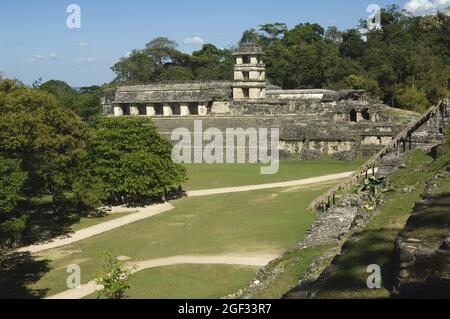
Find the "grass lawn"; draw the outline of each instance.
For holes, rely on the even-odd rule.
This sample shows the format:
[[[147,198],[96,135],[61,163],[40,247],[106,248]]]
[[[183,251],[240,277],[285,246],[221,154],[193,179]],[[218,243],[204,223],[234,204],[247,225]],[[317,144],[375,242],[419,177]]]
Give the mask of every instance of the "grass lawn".
[[[53,209],[51,196],[45,196],[33,198],[29,201],[22,201],[22,210],[27,211],[28,217],[27,229],[23,235],[23,246],[25,246],[48,241],[54,238],[67,235],[73,232],[122,217],[131,214],[127,212],[95,216],[89,211],[79,207],[71,198],[73,194],[67,194],[68,199],[58,207],[58,213],[54,213]]]
[[[345,172],[355,170],[361,166],[365,161],[363,158],[350,163],[339,161],[335,161],[328,159],[313,161],[281,161],[279,172],[273,175],[260,175],[261,164],[185,164],[189,179],[183,186],[185,190],[197,190],[230,187],[235,187],[296,180],[301,179]]]
[[[305,212],[308,205],[312,200],[333,186],[335,182],[317,185],[211,196],[206,200],[202,198],[188,198],[173,202],[176,207],[173,211],[136,223],[131,224],[121,228],[78,243],[43,253],[39,260],[47,263],[49,270],[35,283],[27,286],[32,289],[49,289],[47,296],[66,290],[65,283],[67,276],[66,267],[71,264],[81,265],[83,283],[89,281],[100,266],[99,254],[106,252],[116,256],[128,256],[133,261],[137,261],[181,255],[220,255],[233,254],[245,256],[255,254],[280,254],[302,237],[314,220],[316,216]]]
[[[408,154],[406,163],[408,168],[399,170],[389,178],[396,191],[385,195],[385,203],[379,214],[374,217],[365,230],[354,235],[348,248],[341,258],[333,275],[325,284],[318,297],[323,298],[388,298],[393,284],[395,257],[394,250],[396,237],[403,228],[416,202],[420,199],[424,189],[425,183],[438,170],[442,167],[442,161],[433,162],[433,158],[421,151],[417,150]],[[369,274],[366,273],[367,267],[372,264],[376,264],[381,266],[383,278],[383,289],[377,290],[371,290],[367,288],[366,281]],[[411,192],[405,192],[404,188],[411,188]]]
[[[130,281],[131,289],[127,291],[126,296],[131,299],[217,299],[228,295],[249,284],[254,277],[258,269],[257,267],[225,265],[176,265],[145,270],[133,275]],[[96,298],[98,294],[93,294],[87,298]]]

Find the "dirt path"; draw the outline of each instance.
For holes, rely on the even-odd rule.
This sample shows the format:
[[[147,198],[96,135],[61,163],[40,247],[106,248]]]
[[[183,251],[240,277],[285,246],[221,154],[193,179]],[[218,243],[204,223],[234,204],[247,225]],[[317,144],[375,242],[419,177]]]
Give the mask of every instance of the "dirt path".
[[[127,216],[103,223],[84,229],[78,231],[70,235],[58,238],[48,243],[34,245],[18,249],[17,252],[24,252],[37,253],[64,246],[86,239],[90,238],[141,220],[170,211],[174,208],[170,203],[144,207],[133,208],[119,207],[113,207],[110,214],[115,214],[119,212],[137,212]],[[314,184],[336,180],[346,178],[354,172],[346,172],[344,173],[336,174],[285,182],[237,187],[214,189],[187,192],[188,197],[196,197],[230,193],[245,192],[259,190],[278,188],[283,188]]]
[[[167,203],[163,204],[139,208],[133,208],[128,210],[136,211],[136,213],[90,227],[76,232],[65,237],[61,237],[47,243],[34,245],[18,249],[17,252],[24,252],[37,253],[64,246],[86,239],[93,237],[135,222],[170,211],[175,208],[171,204]],[[117,211],[124,212],[125,208],[115,207],[113,209],[113,213]]]
[[[130,268],[133,274],[144,270],[154,268],[175,265],[187,264],[230,265],[255,266],[262,267],[266,266],[271,261],[277,258],[277,255],[258,255],[253,257],[235,256],[177,256],[166,258],[150,260],[127,264]],[[90,295],[104,288],[92,281],[75,289],[68,290],[48,298],[46,299],[81,299]]]
[[[315,184],[325,182],[347,178],[355,172],[344,172],[346,173],[335,174],[304,179],[292,181],[267,184],[245,186],[239,187],[235,187],[215,189],[192,191],[187,192],[188,197],[196,197],[230,193],[245,192],[259,190],[278,188],[283,188],[299,186]]]

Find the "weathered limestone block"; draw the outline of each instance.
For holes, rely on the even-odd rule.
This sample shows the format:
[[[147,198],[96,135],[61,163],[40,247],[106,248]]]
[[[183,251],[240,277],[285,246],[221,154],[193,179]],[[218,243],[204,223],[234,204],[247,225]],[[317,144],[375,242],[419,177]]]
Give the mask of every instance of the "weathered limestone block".
[[[123,110],[121,106],[115,106],[114,109],[114,116],[118,117],[123,116]]]
[[[148,105],[147,104],[146,109],[147,116],[154,116],[156,115],[156,111],[154,106],[152,105]]]
[[[261,97],[261,89],[259,88],[250,88],[249,91],[249,98],[252,99],[260,99]]]
[[[139,116],[140,112],[139,114],[139,108],[137,106],[133,105],[131,105],[130,108],[130,115],[133,116]]]
[[[163,108],[163,115],[168,117],[173,115],[171,106],[169,105],[164,105]]]
[[[249,74],[249,79],[252,80],[259,80],[260,78],[260,72],[258,71],[250,71]]]
[[[233,88],[233,95],[234,99],[238,100],[240,99],[244,99],[244,95],[243,90],[242,88]]]
[[[189,116],[190,114],[189,108],[187,104],[180,104],[180,116]]]
[[[200,104],[198,107],[198,115],[201,116],[207,116],[208,114],[208,110],[206,105],[204,105]]]
[[[363,138],[362,145],[380,145],[382,144],[382,140],[376,136],[367,136]]]
[[[234,79],[237,81],[243,81],[244,79],[243,72],[237,71],[235,71],[234,74]]]
[[[212,114],[226,114],[230,113],[231,109],[230,108],[231,104],[228,102],[223,102],[217,101],[213,103],[211,111]]]

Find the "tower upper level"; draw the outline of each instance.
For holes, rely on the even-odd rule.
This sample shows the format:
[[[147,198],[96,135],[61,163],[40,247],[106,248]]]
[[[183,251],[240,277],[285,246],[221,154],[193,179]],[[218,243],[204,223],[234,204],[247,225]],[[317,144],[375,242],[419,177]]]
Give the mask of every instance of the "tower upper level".
[[[265,65],[263,59],[264,53],[260,47],[252,43],[242,43],[234,53],[235,61],[234,74],[233,97],[236,100],[243,100],[247,99],[251,100],[264,99],[266,96],[266,82]]]

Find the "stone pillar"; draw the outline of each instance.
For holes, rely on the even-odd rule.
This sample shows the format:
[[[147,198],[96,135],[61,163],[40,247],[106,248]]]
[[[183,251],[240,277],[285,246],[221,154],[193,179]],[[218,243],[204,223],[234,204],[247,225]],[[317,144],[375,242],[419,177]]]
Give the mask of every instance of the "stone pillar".
[[[187,104],[180,104],[180,115],[183,116],[189,116],[190,114],[189,108]]]
[[[130,105],[130,115],[133,116],[139,116],[139,108],[135,105],[131,104],[133,105]]]
[[[200,103],[198,107],[198,115],[201,116],[207,116],[208,114],[207,106],[205,104],[201,103]]]
[[[146,108],[147,114],[147,116],[154,116],[156,115],[156,111],[154,105],[150,104],[147,104]]]
[[[173,115],[172,113],[172,109],[170,105],[168,104],[164,104],[163,107],[163,112],[164,116],[165,116],[169,117]]]
[[[120,105],[116,105],[115,107],[114,105],[114,116],[117,117],[123,116],[123,109]]]
[[[262,99],[266,99],[267,95],[266,94],[266,89],[265,88],[261,90],[260,98]]]
[[[362,121],[363,119],[362,112],[357,112],[357,121],[358,123]]]

